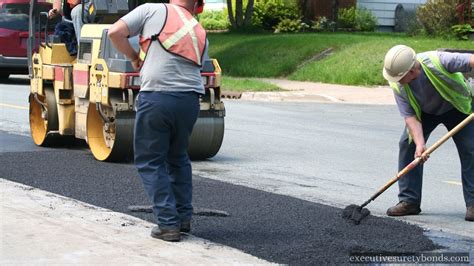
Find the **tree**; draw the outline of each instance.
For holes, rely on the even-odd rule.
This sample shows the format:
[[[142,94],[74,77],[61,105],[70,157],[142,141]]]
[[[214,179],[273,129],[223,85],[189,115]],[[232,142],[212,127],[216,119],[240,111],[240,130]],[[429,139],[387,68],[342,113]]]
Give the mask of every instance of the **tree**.
[[[243,0],[235,0],[235,14],[234,16],[233,7],[233,0],[227,0],[227,3],[229,20],[233,29],[240,29],[249,27],[251,25],[251,21],[253,13],[254,5],[254,0],[247,0],[247,4],[246,9],[244,15],[243,9],[244,11],[243,4]]]
[[[303,21],[309,24],[317,17],[317,13],[321,13],[321,4],[326,3],[330,3],[330,14],[331,16],[327,18],[335,22],[337,21],[337,17],[339,8],[339,0],[318,0],[320,1],[312,0],[298,0],[297,3],[302,15],[303,15]],[[319,12],[317,12],[318,10],[319,8]]]
[[[331,1],[332,5],[332,20],[337,23],[338,19],[339,7],[339,1],[337,0],[333,0]]]
[[[303,21],[307,23],[308,25],[315,17],[315,10],[313,9],[312,2],[311,0],[298,0],[298,7],[301,12],[301,13],[303,16]]]

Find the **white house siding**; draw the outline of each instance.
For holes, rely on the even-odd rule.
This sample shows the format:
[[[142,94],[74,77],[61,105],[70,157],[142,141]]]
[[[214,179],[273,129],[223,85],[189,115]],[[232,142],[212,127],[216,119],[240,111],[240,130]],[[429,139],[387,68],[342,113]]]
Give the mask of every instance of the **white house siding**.
[[[395,10],[397,5],[400,4],[404,5],[406,7],[411,7],[419,5],[426,3],[426,0],[404,0],[394,1],[372,0],[357,0],[357,8],[365,8],[371,11],[373,15],[377,17],[378,21],[378,27],[393,27],[395,24]]]

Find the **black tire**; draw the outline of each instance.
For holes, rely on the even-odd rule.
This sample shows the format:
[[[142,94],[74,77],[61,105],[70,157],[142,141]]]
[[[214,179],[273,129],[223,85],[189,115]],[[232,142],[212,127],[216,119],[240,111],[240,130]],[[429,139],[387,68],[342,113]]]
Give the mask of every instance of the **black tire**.
[[[195,125],[189,142],[188,153],[191,160],[204,160],[212,157],[216,155],[220,148],[223,141],[224,133],[224,117],[199,117]]]

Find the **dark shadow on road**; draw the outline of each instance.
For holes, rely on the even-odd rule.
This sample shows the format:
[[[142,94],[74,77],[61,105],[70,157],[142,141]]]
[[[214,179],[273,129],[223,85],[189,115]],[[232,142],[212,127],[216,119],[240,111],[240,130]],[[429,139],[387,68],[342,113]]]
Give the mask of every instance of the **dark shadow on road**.
[[[30,84],[30,80],[28,76],[29,75],[14,75],[16,76],[11,76],[8,78],[0,78],[0,84],[6,84],[23,85],[28,85]]]
[[[22,136],[8,133],[4,131],[0,130],[0,143],[3,143],[0,147],[0,152],[25,151],[60,151],[64,152],[68,150],[81,150],[88,149],[88,146],[85,140],[75,138],[71,136],[59,136],[56,138],[55,145],[50,147],[42,147],[35,145],[31,137],[27,136]]]

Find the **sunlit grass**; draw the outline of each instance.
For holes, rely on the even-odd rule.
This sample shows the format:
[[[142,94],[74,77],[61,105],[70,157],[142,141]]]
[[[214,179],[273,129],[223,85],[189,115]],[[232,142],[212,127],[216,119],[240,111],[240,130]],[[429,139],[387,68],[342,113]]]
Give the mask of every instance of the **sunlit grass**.
[[[254,79],[250,78],[241,78],[223,77],[222,84],[222,91],[234,91],[238,92],[251,91],[275,91],[282,90],[277,86],[269,83]]]
[[[339,84],[371,86],[382,85],[386,84],[381,73],[383,57],[389,48],[397,44],[405,44],[411,46],[418,52],[443,48],[451,48],[474,49],[474,43],[470,41],[451,41],[439,39],[419,38],[408,37],[402,34],[372,33],[368,34],[352,33],[317,33],[295,34],[209,34],[210,44],[210,56],[218,59],[225,76],[248,77],[269,77],[286,78],[295,80],[321,82]],[[316,61],[307,61],[328,48],[332,48],[332,53],[326,57]]]

